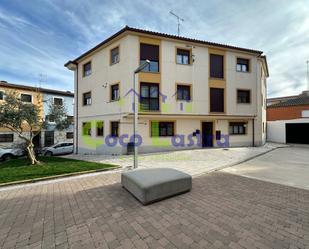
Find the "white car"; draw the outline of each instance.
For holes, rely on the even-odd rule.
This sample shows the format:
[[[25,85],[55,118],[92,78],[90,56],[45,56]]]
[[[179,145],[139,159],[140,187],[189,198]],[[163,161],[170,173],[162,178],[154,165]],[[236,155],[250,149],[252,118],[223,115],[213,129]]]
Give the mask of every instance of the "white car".
[[[59,155],[73,153],[73,143],[63,142],[62,142],[49,147],[45,147],[42,152],[43,155],[48,156]]]
[[[5,160],[3,161],[9,160],[16,157],[23,156],[25,154],[23,149],[17,148],[0,148],[0,160]]]

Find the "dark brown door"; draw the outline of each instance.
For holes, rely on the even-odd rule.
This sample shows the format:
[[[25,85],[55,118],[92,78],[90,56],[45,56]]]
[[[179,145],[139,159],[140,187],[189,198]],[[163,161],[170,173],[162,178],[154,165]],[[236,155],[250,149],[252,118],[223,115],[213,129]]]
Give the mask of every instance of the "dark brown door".
[[[202,122],[202,147],[213,147],[213,123],[211,122]]]
[[[52,146],[54,143],[54,131],[45,131],[45,144],[44,142],[45,147]]]

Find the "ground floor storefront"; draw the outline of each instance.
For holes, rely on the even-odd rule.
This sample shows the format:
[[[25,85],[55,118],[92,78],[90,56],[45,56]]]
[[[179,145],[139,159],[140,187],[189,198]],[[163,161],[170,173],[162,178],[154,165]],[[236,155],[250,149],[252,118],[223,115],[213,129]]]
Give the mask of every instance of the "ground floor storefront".
[[[189,149],[218,147],[221,148],[251,146],[259,146],[264,144],[266,139],[265,131],[261,122],[255,118],[242,116],[215,117],[205,116],[191,116],[181,117],[170,115],[140,115],[138,122],[138,130],[136,140],[139,152],[144,153],[179,150]],[[95,120],[88,118],[80,118],[78,122],[79,126],[77,132],[75,152],[85,154],[126,154],[132,152],[134,143],[133,130],[133,115],[121,116],[97,116]]]

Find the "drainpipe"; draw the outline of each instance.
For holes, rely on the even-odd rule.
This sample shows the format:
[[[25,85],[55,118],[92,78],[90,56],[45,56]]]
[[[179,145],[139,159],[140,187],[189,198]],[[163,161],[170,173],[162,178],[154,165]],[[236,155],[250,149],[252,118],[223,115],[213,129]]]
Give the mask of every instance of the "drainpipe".
[[[255,147],[255,130],[254,119],[252,119],[252,135],[253,133],[252,138],[252,147]]]
[[[76,136],[75,147],[75,153],[78,154],[78,100],[79,96],[78,89],[78,76],[79,78],[78,71],[78,65],[76,62],[76,104],[75,102],[76,106],[76,114],[75,112],[76,118],[76,122],[75,126],[76,130],[76,134],[75,138]]]

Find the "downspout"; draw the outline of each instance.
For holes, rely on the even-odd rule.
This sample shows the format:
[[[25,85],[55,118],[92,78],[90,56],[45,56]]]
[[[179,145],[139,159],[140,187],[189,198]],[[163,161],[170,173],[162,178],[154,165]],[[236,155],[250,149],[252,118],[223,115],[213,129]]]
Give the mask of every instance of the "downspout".
[[[78,96],[79,98],[78,89],[78,76],[79,78],[78,69],[78,65],[76,62],[76,122],[75,126],[76,130],[76,135],[75,150],[75,154],[78,154],[78,123],[79,125],[78,120]]]
[[[255,147],[255,130],[254,119],[252,119],[252,135],[253,133],[252,138],[252,147]]]

